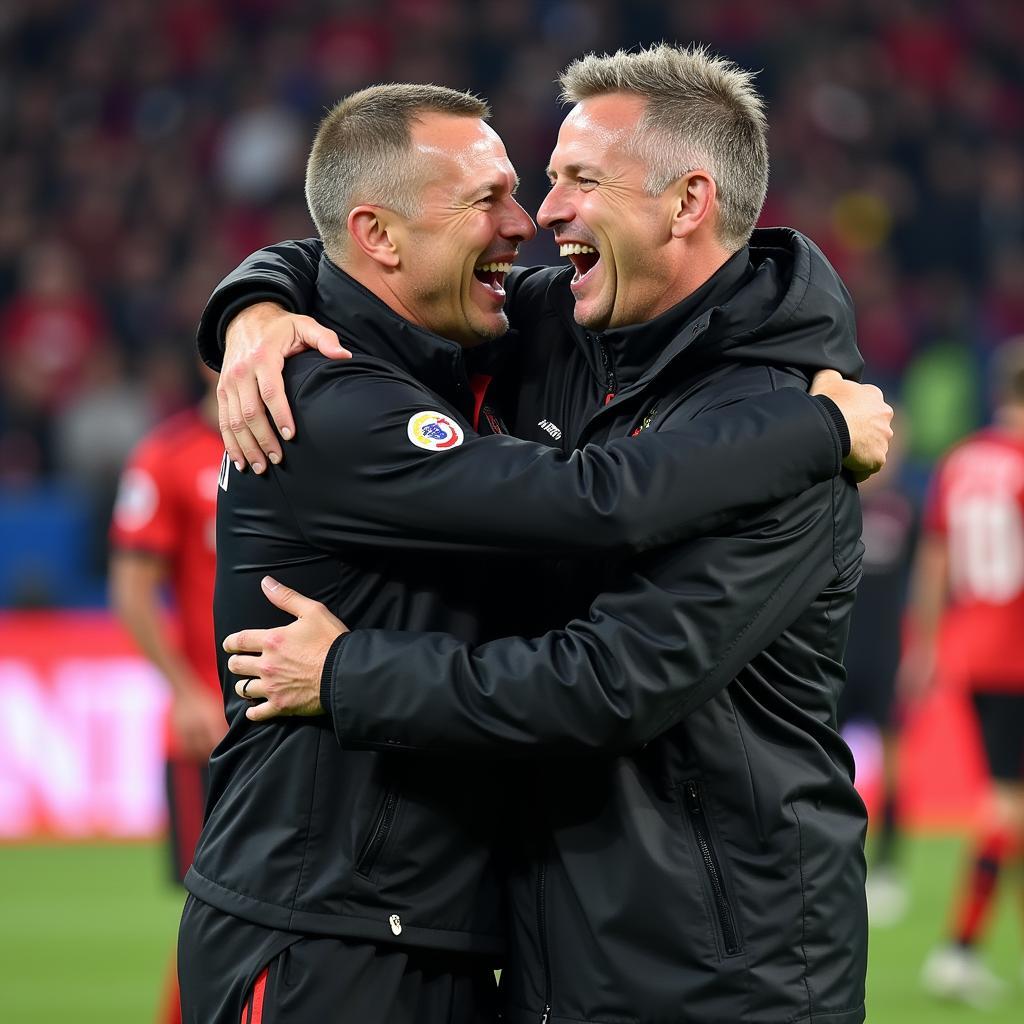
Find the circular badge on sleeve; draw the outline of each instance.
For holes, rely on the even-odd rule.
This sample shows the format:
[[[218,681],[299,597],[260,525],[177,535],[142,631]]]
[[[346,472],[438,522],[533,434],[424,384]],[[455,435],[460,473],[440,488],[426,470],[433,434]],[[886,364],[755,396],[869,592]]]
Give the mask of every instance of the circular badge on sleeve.
[[[442,451],[458,447],[464,440],[464,434],[461,428],[451,417],[437,411],[423,411],[412,416],[409,421],[407,431],[409,440],[417,447],[430,451]]]

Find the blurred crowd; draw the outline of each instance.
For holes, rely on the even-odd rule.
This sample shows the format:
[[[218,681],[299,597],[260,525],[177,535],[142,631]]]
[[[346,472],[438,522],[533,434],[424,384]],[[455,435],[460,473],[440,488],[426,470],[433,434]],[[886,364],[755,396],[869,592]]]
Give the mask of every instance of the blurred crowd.
[[[987,415],[984,370],[994,344],[1024,330],[1024,12],[1018,0],[734,0],[726,4],[670,4],[656,0],[147,0],[7,0],[0,13],[0,353],[0,523],[50,546],[61,528],[69,538],[58,568],[0,566],[0,603],[87,603],[97,597],[105,554],[102,540],[117,471],[147,426],[196,397],[193,328],[210,289],[244,254],[272,240],[312,234],[302,195],[303,166],[314,128],[325,107],[354,88],[383,80],[419,80],[475,89],[491,100],[496,126],[523,178],[523,204],[534,210],[545,192],[543,171],[560,119],[554,77],[574,55],[661,39],[704,42],[759,74],[769,106],[772,184],[762,223],[787,223],[812,235],[839,268],[855,296],[867,375],[904,404],[911,464],[922,468]],[[522,253],[527,262],[557,258],[543,237]]]

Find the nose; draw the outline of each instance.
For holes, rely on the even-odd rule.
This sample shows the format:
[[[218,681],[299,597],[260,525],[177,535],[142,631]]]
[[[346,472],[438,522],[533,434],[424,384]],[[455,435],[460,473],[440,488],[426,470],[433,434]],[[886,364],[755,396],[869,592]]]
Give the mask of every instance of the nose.
[[[514,241],[517,245],[521,242],[530,240],[535,237],[537,230],[536,225],[519,203],[512,199],[508,211],[501,224],[500,233],[503,238],[510,241]]]
[[[564,190],[553,184],[539,209],[537,215],[537,222],[544,229],[553,230],[555,226],[561,223],[567,223],[574,219],[575,213],[567,199]]]

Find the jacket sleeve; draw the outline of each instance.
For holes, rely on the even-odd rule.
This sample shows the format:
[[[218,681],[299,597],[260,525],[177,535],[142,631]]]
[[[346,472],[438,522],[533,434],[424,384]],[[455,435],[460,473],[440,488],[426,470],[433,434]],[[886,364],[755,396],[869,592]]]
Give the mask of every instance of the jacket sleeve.
[[[703,538],[643,557],[620,589],[597,596],[587,616],[538,638],[507,637],[474,647],[445,634],[367,629],[342,635],[332,648],[323,675],[321,695],[341,743],[481,755],[563,755],[636,749],[672,726],[730,682],[750,660],[780,636],[839,573],[859,574],[859,557],[837,566],[834,554],[833,504],[838,489],[854,485],[839,480],[818,486],[753,520],[742,531]]]
[[[223,357],[226,329],[232,318],[245,307],[263,301],[275,301],[291,312],[304,312],[312,307],[319,262],[324,247],[318,237],[297,241],[285,241],[260,250],[249,256],[217,286],[204,309],[197,331],[197,342],[200,356],[209,367],[219,372]]]
[[[838,471],[840,459],[834,426],[819,404],[799,389],[789,388],[747,400],[697,418],[683,430],[649,431],[602,447],[590,445],[569,455],[547,446],[500,435],[478,436],[462,421],[457,428],[462,441],[439,451],[411,441],[413,420],[437,410],[450,421],[458,420],[413,384],[310,356],[317,364],[295,391],[296,439],[283,463],[269,473],[284,489],[306,541],[324,551],[348,544],[424,549],[557,552],[618,548],[645,549],[709,530],[742,508],[763,506],[830,478]]]

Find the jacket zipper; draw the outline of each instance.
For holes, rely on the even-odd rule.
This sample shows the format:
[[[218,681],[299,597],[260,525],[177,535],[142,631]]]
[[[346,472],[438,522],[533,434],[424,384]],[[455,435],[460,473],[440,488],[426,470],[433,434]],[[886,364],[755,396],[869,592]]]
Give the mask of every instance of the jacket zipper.
[[[551,1010],[552,988],[546,920],[546,898],[545,894],[546,874],[546,864],[542,861],[539,868],[537,883],[537,909],[538,929],[544,975],[545,989],[545,1004],[540,1019],[540,1024],[547,1024]]]
[[[617,382],[612,361],[609,352],[600,337],[594,337],[605,374],[605,383],[606,393],[604,399],[604,405],[608,404],[615,398],[617,391]]]
[[[396,813],[398,802],[398,795],[396,789],[388,789],[379,811],[372,831],[361,849],[355,868],[356,872],[367,876],[372,869],[389,835]]]
[[[732,955],[740,952],[740,946],[733,916],[723,882],[721,870],[712,844],[710,831],[702,803],[699,789],[695,781],[686,781],[684,785],[687,809],[689,814],[695,838],[711,887],[713,899],[726,953]]]

